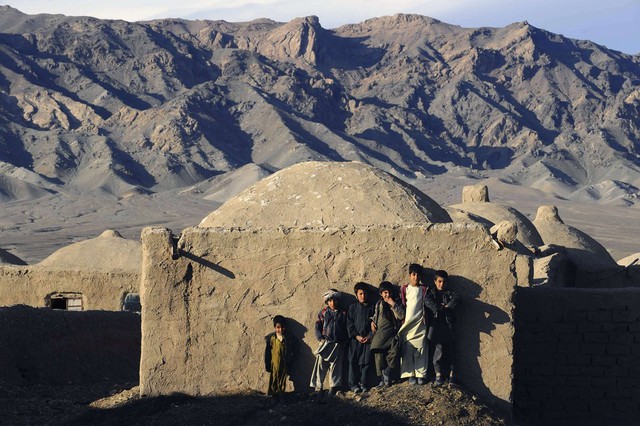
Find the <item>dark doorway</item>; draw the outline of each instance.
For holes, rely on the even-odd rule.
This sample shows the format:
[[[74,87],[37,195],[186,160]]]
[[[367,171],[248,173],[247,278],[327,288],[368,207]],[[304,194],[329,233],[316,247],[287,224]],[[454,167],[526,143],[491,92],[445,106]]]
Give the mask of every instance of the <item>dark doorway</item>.
[[[74,311],[83,311],[83,303],[82,294],[73,294],[56,294],[51,296],[49,300],[49,307],[52,309]]]
[[[59,298],[52,298],[50,303],[50,307],[51,309],[55,309],[66,310],[66,299],[61,297]]]

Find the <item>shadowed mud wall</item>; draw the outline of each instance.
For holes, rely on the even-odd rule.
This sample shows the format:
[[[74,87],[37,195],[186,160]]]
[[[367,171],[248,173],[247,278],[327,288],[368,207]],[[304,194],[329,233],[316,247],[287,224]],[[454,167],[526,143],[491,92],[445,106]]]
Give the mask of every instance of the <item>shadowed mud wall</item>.
[[[54,311],[49,309],[41,309],[24,306],[16,306],[8,308],[0,308],[0,384],[26,385],[39,384],[81,384],[110,381],[114,383],[136,382],[138,378],[140,353],[140,315],[127,312],[107,312],[103,311],[83,312]]]
[[[118,311],[122,309],[122,303],[125,294],[139,291],[140,274],[128,272],[109,272],[74,270],[58,270],[36,266],[0,266],[0,306],[9,306],[21,304],[37,307],[47,307],[47,297],[56,292],[73,292],[82,293],[84,310],[107,310]]]
[[[516,309],[514,408],[519,419],[526,424],[640,424],[640,289],[567,289],[519,288],[517,292]]]
[[[147,228],[142,232],[143,266],[141,292],[143,310],[141,376],[141,392],[149,396],[180,392],[196,395],[250,388],[266,391],[268,376],[263,367],[264,336],[273,330],[271,318],[278,313],[291,319],[293,333],[304,340],[293,374],[293,385],[297,390],[307,391],[316,346],[313,325],[322,304],[321,294],[332,286],[351,295],[354,283],[363,280],[376,286],[384,279],[400,284],[406,281],[408,263],[416,262],[433,269],[447,269],[452,277],[451,286],[465,298],[458,327],[458,368],[460,379],[470,389],[497,402],[510,402],[512,365],[512,297],[518,276],[529,277],[529,270],[518,270],[525,262],[516,262],[517,254],[508,250],[496,251],[485,228],[474,224],[441,224],[421,227],[317,229],[232,230],[193,228],[185,230],[179,242],[180,258],[172,260],[171,232],[167,229]]]

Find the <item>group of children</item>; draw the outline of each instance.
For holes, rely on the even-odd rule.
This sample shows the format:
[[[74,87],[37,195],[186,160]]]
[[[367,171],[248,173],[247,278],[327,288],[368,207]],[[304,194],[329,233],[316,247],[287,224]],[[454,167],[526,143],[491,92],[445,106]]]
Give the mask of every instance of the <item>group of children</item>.
[[[372,362],[380,379],[378,386],[390,386],[399,371],[400,379],[407,379],[410,384],[421,385],[428,382],[427,372],[430,358],[435,372],[434,386],[440,386],[447,382],[454,384],[455,313],[462,300],[458,294],[447,287],[448,273],[442,270],[436,271],[432,285],[422,284],[423,268],[417,264],[410,264],[409,269],[409,283],[401,286],[399,298],[394,297],[394,285],[384,280],[379,287],[380,300],[373,304],[368,301],[367,284],[360,282],[353,287],[357,302],[350,305],[347,311],[341,308],[341,293],[333,288],[323,294],[324,305],[315,324],[315,335],[319,342],[310,384],[318,392],[322,391],[325,378],[329,372],[330,396],[343,386],[343,357],[348,356],[348,385],[354,393],[366,392],[369,388],[367,380]],[[268,394],[278,397],[285,392],[287,378],[296,348],[296,340],[286,332],[286,319],[278,314],[273,320],[275,331],[266,337],[265,366],[270,375]]]

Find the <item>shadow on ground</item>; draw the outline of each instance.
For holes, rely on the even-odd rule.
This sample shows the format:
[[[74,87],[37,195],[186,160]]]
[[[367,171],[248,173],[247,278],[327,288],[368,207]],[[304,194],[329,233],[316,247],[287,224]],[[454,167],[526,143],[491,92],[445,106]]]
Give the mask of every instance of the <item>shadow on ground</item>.
[[[394,414],[373,409],[371,407],[359,406],[357,402],[344,398],[333,398],[320,402],[312,401],[305,395],[290,395],[286,403],[274,405],[271,398],[258,394],[218,396],[212,397],[195,397],[177,394],[170,396],[164,396],[139,399],[118,407],[103,409],[91,409],[73,419],[68,420],[63,424],[76,425],[165,425],[188,424],[226,426],[224,425],[316,425],[325,424],[409,425],[408,420]]]
[[[91,385],[41,385],[17,387],[0,385],[0,424],[19,425],[172,425],[184,424],[195,425],[302,425],[306,426],[335,424],[340,425],[364,425],[505,426],[510,424],[505,417],[481,402],[473,395],[459,387],[413,386],[405,382],[382,388],[373,388],[366,394],[342,393],[335,397],[318,399],[305,393],[289,393],[283,402],[275,404],[273,399],[255,391],[250,391],[204,397],[197,397],[180,394],[154,397],[140,397],[140,388],[133,383],[114,384],[105,382]]]

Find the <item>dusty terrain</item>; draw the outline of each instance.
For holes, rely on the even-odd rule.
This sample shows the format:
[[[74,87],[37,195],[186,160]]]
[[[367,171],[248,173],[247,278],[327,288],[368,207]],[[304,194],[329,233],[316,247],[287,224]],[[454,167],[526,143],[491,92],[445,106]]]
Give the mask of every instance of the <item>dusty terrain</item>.
[[[248,181],[228,181],[219,189],[224,192],[218,202],[201,198],[202,194],[179,190],[147,195],[141,195],[121,200],[96,196],[52,195],[34,200],[15,201],[4,203],[0,213],[0,226],[2,230],[1,247],[30,263],[38,262],[58,249],[71,243],[98,236],[106,229],[117,229],[124,237],[138,240],[143,226],[165,226],[178,233],[184,228],[196,225],[227,198],[248,186]],[[639,251],[640,229],[637,224],[640,220],[640,208],[636,205],[630,206],[593,202],[580,202],[563,199],[528,187],[507,184],[496,178],[483,179],[451,178],[443,176],[432,179],[413,180],[409,181],[443,206],[459,203],[461,199],[461,187],[466,184],[485,183],[489,186],[491,201],[515,207],[533,221],[538,205],[557,205],[560,215],[565,222],[589,234],[605,246],[616,260]]]
[[[180,395],[151,398],[139,398],[138,388],[128,384],[121,385],[100,384],[93,386],[77,386],[13,388],[0,388],[0,409],[3,413],[2,421],[14,425],[36,424],[41,425],[110,425],[114,424],[145,425],[149,424],[160,425],[188,424],[209,425],[274,425],[281,424],[304,425],[332,424],[409,425],[504,425],[508,423],[500,414],[492,410],[462,389],[445,387],[434,389],[429,386],[413,386],[403,383],[387,388],[375,388],[363,396],[357,396],[350,392],[344,393],[334,398],[317,401],[311,399],[306,395],[289,394],[285,403],[274,405],[270,398],[258,393],[244,393],[197,398]]]

